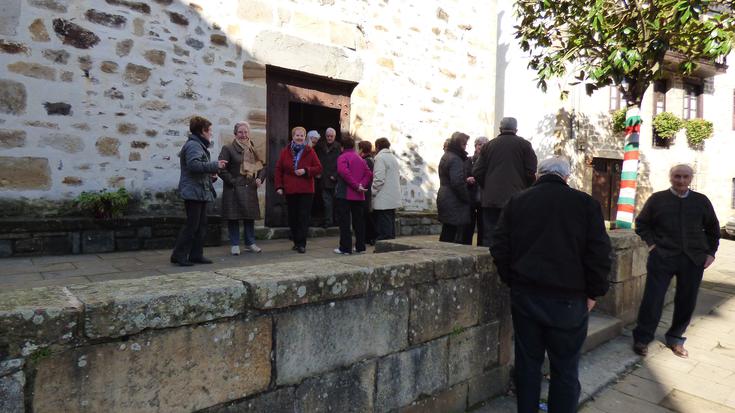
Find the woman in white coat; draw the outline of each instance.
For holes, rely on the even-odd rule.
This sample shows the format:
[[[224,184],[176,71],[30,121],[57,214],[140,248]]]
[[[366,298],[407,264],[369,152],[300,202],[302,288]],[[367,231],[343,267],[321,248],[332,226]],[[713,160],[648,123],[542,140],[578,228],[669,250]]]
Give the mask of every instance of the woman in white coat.
[[[385,138],[380,138],[375,141],[376,154],[374,158],[374,165],[372,186],[374,223],[376,235],[376,240],[395,239],[395,213],[396,209],[402,206],[400,182],[400,173],[398,161],[396,156],[390,149],[390,142]]]

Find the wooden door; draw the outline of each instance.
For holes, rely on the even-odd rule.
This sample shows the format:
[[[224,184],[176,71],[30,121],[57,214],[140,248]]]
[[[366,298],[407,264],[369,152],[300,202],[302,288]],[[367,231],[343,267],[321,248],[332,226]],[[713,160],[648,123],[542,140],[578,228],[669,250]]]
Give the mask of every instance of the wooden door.
[[[266,198],[265,225],[271,227],[287,226],[287,209],[285,198],[277,194],[273,185],[275,174],[275,165],[283,148],[287,145],[290,139],[290,130],[294,125],[290,125],[297,117],[288,116],[293,103],[321,106],[339,110],[339,125],[334,126],[339,136],[349,133],[350,103],[350,97],[356,83],[330,79],[271,66],[266,66],[267,104],[266,136],[267,148],[267,168],[268,178],[271,185],[267,185]]]
[[[610,221],[614,221],[616,217],[617,205],[617,198],[620,186],[620,177],[623,161],[619,159],[597,158],[593,158],[592,196],[601,204],[604,219]]]

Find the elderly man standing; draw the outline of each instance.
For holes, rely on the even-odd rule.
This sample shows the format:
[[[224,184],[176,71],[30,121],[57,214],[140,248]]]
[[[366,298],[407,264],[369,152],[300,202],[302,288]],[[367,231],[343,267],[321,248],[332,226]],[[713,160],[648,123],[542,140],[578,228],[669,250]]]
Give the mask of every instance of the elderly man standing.
[[[571,167],[566,159],[550,158],[540,162],[536,181],[531,188],[511,197],[501,214],[490,249],[501,278],[511,289],[511,308],[515,337],[515,378],[518,413],[537,413],[539,404],[542,366],[545,352],[549,355],[551,377],[548,402],[549,411],[559,413],[576,412],[581,387],[578,380],[578,364],[582,346],[586,337],[588,324],[588,313],[594,305],[596,298],[605,294],[609,287],[608,276],[611,266],[610,241],[605,230],[600,204],[589,195],[569,187],[566,183]]]
[[[483,145],[479,157],[472,167],[472,175],[482,188],[481,197],[481,202],[483,210],[484,232],[483,241],[484,245],[491,245],[494,230],[501,211],[505,204],[512,195],[530,186],[533,182],[537,164],[537,157],[530,143],[525,139],[517,135],[517,119],[510,117],[506,117],[501,120],[500,127],[500,135]]]
[[[334,223],[335,188],[337,183],[337,159],[342,152],[342,148],[340,143],[336,141],[336,133],[335,129],[330,127],[325,130],[325,139],[321,139],[314,148],[321,164],[324,169],[321,176],[322,194],[321,192],[324,208],[324,219],[323,228],[331,227]]]
[[[649,248],[646,285],[638,316],[637,325],[633,332],[634,341],[633,350],[644,357],[647,353],[647,345],[652,341],[661,316],[665,296],[672,277],[676,276],[676,290],[672,323],[665,336],[666,344],[677,357],[688,358],[688,352],[684,347],[685,340],[683,336],[692,316],[704,270],[714,262],[719,243],[719,224],[711,202],[705,195],[691,190],[690,185],[695,171],[687,164],[677,164],[670,169],[669,176],[671,185],[669,189],[651,194],[636,220],[636,233],[645,241]]]

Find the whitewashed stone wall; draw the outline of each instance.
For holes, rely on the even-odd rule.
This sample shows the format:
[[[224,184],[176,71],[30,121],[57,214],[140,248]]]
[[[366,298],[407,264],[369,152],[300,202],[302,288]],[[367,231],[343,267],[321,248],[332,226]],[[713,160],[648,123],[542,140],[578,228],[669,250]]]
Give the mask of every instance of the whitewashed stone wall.
[[[213,155],[231,138],[232,125],[240,119],[250,120],[259,150],[265,151],[266,90],[265,64],[359,83],[352,96],[351,132],[361,139],[389,138],[403,162],[404,196],[408,209],[432,209],[438,184],[436,172],[443,142],[455,129],[474,135],[492,133],[495,114],[496,2],[349,0],[217,0],[198,1],[160,0],[140,2],[129,0],[4,0],[0,6],[0,169],[0,200],[42,204],[71,199],[83,190],[124,187],[153,203],[176,187],[179,175],[177,154],[187,135],[189,117],[198,113],[214,121],[216,140]]]

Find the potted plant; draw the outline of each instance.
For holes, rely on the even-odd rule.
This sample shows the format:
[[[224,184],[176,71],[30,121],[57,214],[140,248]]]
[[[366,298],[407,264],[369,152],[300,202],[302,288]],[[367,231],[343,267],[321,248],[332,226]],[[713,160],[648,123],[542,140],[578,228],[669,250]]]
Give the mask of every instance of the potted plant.
[[[130,195],[123,187],[114,192],[109,192],[105,189],[97,192],[90,192],[84,191],[74,200],[76,205],[81,209],[90,213],[97,219],[109,219],[122,216],[125,209],[126,209],[130,199]]]
[[[687,141],[692,148],[697,149],[701,149],[705,140],[711,137],[713,133],[713,123],[703,119],[690,119],[684,123],[684,128],[686,132]]]
[[[661,112],[654,117],[652,122],[654,130],[658,138],[668,140],[673,139],[684,124],[683,120],[670,112]]]
[[[614,133],[621,133],[625,131],[626,109],[619,109],[611,113],[611,117],[612,129]]]

